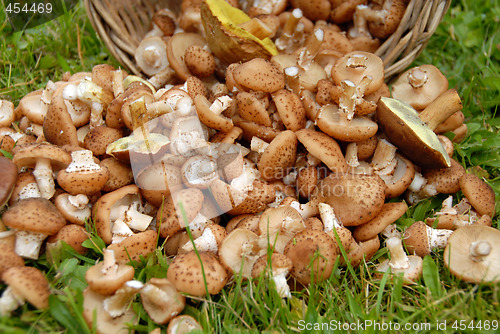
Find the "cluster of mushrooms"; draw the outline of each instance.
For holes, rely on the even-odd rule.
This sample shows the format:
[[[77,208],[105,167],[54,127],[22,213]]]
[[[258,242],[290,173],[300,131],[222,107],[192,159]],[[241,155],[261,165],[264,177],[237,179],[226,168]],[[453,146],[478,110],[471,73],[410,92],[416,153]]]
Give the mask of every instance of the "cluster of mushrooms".
[[[469,282],[497,282],[500,232],[490,226],[495,212],[495,194],[490,186],[453,159],[453,143],[467,135],[460,98],[439,70],[431,65],[416,66],[401,74],[389,88],[384,82],[383,60],[354,42],[356,33],[362,37],[385,31],[390,6],[404,9],[405,1],[347,1],[255,1],[242,11],[234,0],[183,1],[180,16],[162,8],[154,17],[151,32],[137,48],[136,61],[148,78],[144,79],[108,65],[96,65],[91,72],[71,74],[23,97],[17,107],[8,101],[0,101],[0,145],[5,157],[0,158],[0,203],[4,208],[0,228],[0,274],[6,287],[0,299],[0,315],[9,315],[26,300],[39,310],[47,307],[51,289],[44,272],[25,265],[24,259],[37,260],[43,251],[49,259],[63,241],[80,254],[87,253],[82,244],[89,236],[85,224],[106,243],[102,258],[85,273],[88,287],[84,292],[84,318],[100,333],[114,333],[139,320],[130,305],[138,295],[148,315],[156,324],[169,324],[168,333],[175,333],[184,328],[201,328],[192,317],[179,316],[186,304],[186,297],[220,293],[234,274],[250,280],[268,274],[281,297],[291,297],[289,282],[305,286],[329,278],[336,262],[356,266],[372,257],[381,247],[381,236],[391,256],[373,268],[377,275],[402,273],[406,284],[414,284],[422,273],[422,258],[437,248],[444,248],[444,262],[452,273]],[[166,274],[145,282],[134,280],[134,267],[127,263],[147,257],[159,247],[171,260]],[[449,194],[439,212],[402,230],[395,223],[414,203],[438,194]],[[335,24],[349,27],[347,35]],[[454,132],[453,141],[441,134]]]

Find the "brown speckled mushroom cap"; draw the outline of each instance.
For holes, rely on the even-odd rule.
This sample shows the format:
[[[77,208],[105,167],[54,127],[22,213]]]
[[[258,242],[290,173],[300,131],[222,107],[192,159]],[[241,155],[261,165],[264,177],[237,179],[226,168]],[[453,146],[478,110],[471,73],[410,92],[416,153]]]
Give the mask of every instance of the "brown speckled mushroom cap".
[[[48,235],[52,235],[58,232],[62,227],[66,225],[66,221],[62,215],[59,212],[53,203],[46,199],[39,197],[37,198],[29,198],[20,200],[13,205],[3,214],[2,219],[5,225],[12,229],[44,234]]]
[[[285,81],[283,72],[278,67],[268,60],[261,58],[255,58],[251,60],[236,66],[233,71],[234,80],[243,87],[249,90],[262,91],[271,93],[277,91],[285,87]]]
[[[444,262],[452,274],[465,281],[476,283],[487,282],[489,283],[500,282],[500,261],[498,260],[500,256],[500,230],[491,227],[480,225],[471,225],[458,228],[449,238],[443,256]]]
[[[14,247],[7,243],[0,243],[0,278],[4,271],[5,271],[9,268],[14,267],[24,266],[24,261],[22,257],[15,253]]]
[[[147,231],[137,233],[130,236],[126,238],[122,241],[118,243],[114,243],[108,246],[108,249],[113,250],[115,253],[116,261],[119,263],[127,263],[130,261],[140,261],[141,257],[145,257],[154,251],[157,245],[158,235],[156,231],[150,230],[145,230]]]
[[[216,294],[220,292],[225,285],[228,279],[228,274],[216,256],[208,252],[200,252],[199,256],[193,251],[176,256],[170,265],[167,272],[167,277],[175,286],[181,292],[195,296],[205,296],[207,292],[210,294]]]
[[[278,113],[286,128],[290,130],[295,131],[305,127],[306,123],[306,114],[305,109],[301,100],[300,96],[291,91],[284,89],[280,89],[272,94],[273,100],[275,104]]]
[[[328,176],[319,182],[314,193],[311,198],[316,198],[321,202],[327,203],[333,207],[336,214],[344,226],[357,226],[365,223],[376,217],[384,205],[385,197],[385,184],[381,178],[377,175],[347,174],[333,173]]]
[[[3,182],[0,182],[0,209],[7,203],[13,191],[14,187],[16,183],[18,173],[17,166],[11,161],[7,157],[0,156],[0,179]]]
[[[39,143],[33,143],[22,147],[15,153],[12,161],[17,165],[19,170],[23,167],[34,167],[38,158],[45,158],[50,159],[53,171],[57,171],[66,167],[71,163],[71,155],[59,147],[46,142],[41,142]]]
[[[428,238],[427,229],[427,225],[421,221],[417,221],[411,225],[405,230],[404,235],[404,243],[406,247],[409,254],[415,254],[423,258],[425,255],[429,255],[431,253],[431,249]]]
[[[19,266],[21,267],[13,267],[6,270],[2,276],[2,280],[17,294],[30,303],[38,309],[44,309],[49,307],[48,301],[50,293],[48,280],[45,276],[45,274],[38,269],[33,267]]]
[[[334,172],[339,173],[347,171],[348,167],[339,145],[335,140],[326,134],[321,132],[309,129],[302,129],[296,132],[297,139],[303,144],[308,152],[322,161],[328,168]]]
[[[315,230],[305,229],[294,236],[287,244],[284,251],[284,255],[288,256],[293,261],[293,267],[290,273],[295,278],[301,283],[306,285],[312,282],[319,282],[328,278],[332,271],[337,255],[336,245],[332,238],[325,232]]]
[[[465,174],[465,170],[461,164],[454,159],[450,159],[451,165],[450,167],[438,169],[429,169],[424,171],[423,175],[427,180],[427,184],[435,184],[437,193],[453,194],[459,191],[460,189],[459,179]]]
[[[133,279],[134,275],[134,267],[124,264],[117,265],[115,272],[107,271],[103,270],[104,265],[104,261],[101,261],[88,269],[85,274],[85,278],[88,285],[92,290],[101,295],[107,296],[113,294],[128,281]]]
[[[57,233],[51,236],[47,239],[47,248],[50,244],[54,245],[61,241],[64,241],[78,253],[82,255],[86,253],[88,249],[82,245],[84,241],[88,239],[89,237],[87,232],[83,226],[75,224],[67,224],[60,229]]]
[[[459,180],[460,188],[471,204],[477,212],[481,215],[487,215],[493,217],[495,213],[495,194],[492,188],[485,182],[475,175],[471,174],[464,174]]]
[[[268,254],[265,254],[258,258],[256,262],[254,263],[251,274],[253,278],[259,277],[264,271],[269,270],[274,276],[274,273],[287,272],[293,267],[293,263],[290,258],[283,254],[277,253],[273,253],[269,259]]]
[[[65,102],[62,96],[54,96],[48,107],[46,116],[45,116],[43,124],[43,132],[47,141],[55,145],[61,146],[66,144],[78,146],[78,141],[76,128],[67,109]]]
[[[385,203],[382,207],[380,211],[375,218],[371,220],[366,223],[356,227],[353,233],[353,237],[358,241],[366,241],[375,237],[381,232],[385,229],[385,227],[393,223],[398,219],[405,213],[408,208],[407,204],[403,202],[394,202],[390,203]]]
[[[281,179],[288,173],[288,169],[295,163],[297,147],[297,138],[294,132],[289,129],[278,134],[271,142],[262,154],[258,163],[258,168],[261,174],[262,179],[269,181],[273,181]]]

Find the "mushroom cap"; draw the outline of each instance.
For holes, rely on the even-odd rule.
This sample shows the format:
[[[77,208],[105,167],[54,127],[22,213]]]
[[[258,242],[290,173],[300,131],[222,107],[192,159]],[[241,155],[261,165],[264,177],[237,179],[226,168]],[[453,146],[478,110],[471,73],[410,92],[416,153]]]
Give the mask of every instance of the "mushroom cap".
[[[270,259],[267,253],[258,258],[256,262],[254,263],[251,274],[253,278],[259,277],[264,271],[270,270],[273,275],[278,274],[282,272],[288,272],[293,267],[293,263],[290,258],[283,254],[276,253],[272,253]]]
[[[142,196],[155,207],[159,207],[165,198],[167,198],[170,193],[181,187],[182,183],[181,171],[179,167],[169,164],[163,163],[163,161],[159,161],[145,168],[136,176],[136,185],[140,188]]]
[[[167,56],[167,47],[163,39],[157,36],[151,36],[141,40],[134,53],[135,60],[137,64],[144,73],[149,76],[152,76],[160,72],[164,69],[169,65],[169,60]]]
[[[285,247],[284,254],[291,259],[293,263],[293,267],[290,274],[301,283],[306,285],[312,282],[320,282],[327,279],[332,272],[337,256],[336,243],[327,233],[315,230],[305,229],[294,236]]]
[[[118,243],[114,243],[108,246],[108,249],[113,250],[115,253],[116,261],[119,263],[127,263],[130,261],[140,261],[142,256],[144,258],[155,250],[157,245],[158,235],[156,231],[150,230],[145,230],[147,231],[137,233],[130,236],[126,238],[122,241]]]
[[[321,132],[310,129],[301,129],[295,133],[298,139],[304,146],[308,152],[319,159],[331,170],[336,173],[341,173],[347,171],[348,167],[339,145],[335,140],[326,134]]]
[[[478,213],[480,215],[487,215],[493,217],[495,213],[495,194],[492,188],[485,182],[477,176],[473,174],[465,174],[459,178],[459,182],[460,188],[471,204]]]
[[[92,152],[96,156],[100,156],[106,154],[108,145],[122,138],[123,136],[123,130],[101,125],[103,126],[97,126],[91,129],[90,130],[85,137],[84,142],[84,147]]]
[[[362,116],[355,117],[352,119],[347,119],[347,114],[341,111],[337,105],[333,104],[329,104],[322,107],[317,113],[316,120],[318,127],[324,132],[334,138],[342,141],[351,142],[357,142],[369,139],[377,133],[378,127],[377,123],[371,120],[370,118]]]
[[[384,67],[382,59],[376,55],[372,53],[361,51],[354,51],[345,55],[337,60],[331,70],[331,74],[332,80],[336,85],[340,85],[342,81],[349,80],[358,86],[362,79],[367,76],[371,76],[372,78],[371,82],[365,88],[364,94],[368,95],[376,91],[384,82]],[[360,65],[356,59],[360,59]]]
[[[201,122],[207,126],[213,129],[224,132],[228,132],[232,129],[233,125],[232,120],[228,118],[223,115],[213,112],[210,108],[211,104],[205,96],[201,95],[197,95],[194,99],[194,103],[196,107],[198,117]]]
[[[60,186],[71,195],[79,195],[77,194],[91,195],[100,191],[109,179],[110,173],[108,169],[104,166],[101,166],[98,170],[78,171],[68,172],[65,170],[60,171],[57,176],[57,181]]]
[[[178,292],[174,284],[166,278],[157,278],[153,277],[147,282],[141,290],[140,293],[142,304],[149,316],[156,324],[165,324],[182,311],[186,305],[184,296]]]
[[[131,184],[134,180],[132,169],[128,166],[117,159],[113,157],[109,157],[100,161],[99,165],[108,169],[110,173],[109,177],[107,181],[104,185],[101,190],[105,192],[110,192],[118,189],[124,186]]]
[[[427,180],[427,184],[435,184],[437,193],[453,194],[459,191],[460,189],[459,179],[465,174],[465,169],[459,162],[454,159],[450,159],[451,165],[450,167],[437,169],[429,169],[424,171],[423,175]]]
[[[239,91],[235,98],[239,116],[248,121],[256,123],[263,126],[270,127],[272,123],[268,112],[264,106],[255,95],[250,92]]]
[[[183,182],[187,187],[202,189],[208,188],[211,182],[216,179],[220,177],[216,159],[205,155],[195,155],[186,160],[186,162],[182,165],[181,170]]]
[[[202,22],[207,40],[211,50],[221,61],[227,64],[242,62],[258,57],[265,59],[269,58],[273,55],[278,53],[276,47],[269,37],[261,38],[242,28],[241,25],[250,21],[251,19],[246,13],[223,0],[207,0],[201,2],[200,11]]]
[[[498,261],[500,254],[500,232],[498,229],[482,225],[471,225],[458,228],[452,233],[445,248],[443,257],[445,265],[447,266],[451,273],[463,280],[475,283],[492,283],[500,281],[500,261]]]
[[[416,164],[425,168],[442,168],[451,166],[450,158],[436,134],[420,119],[418,113],[409,105],[401,101],[385,97],[381,97],[378,103],[377,110],[377,115],[378,125],[391,142],[410,160]]]
[[[304,89],[312,92],[316,92],[317,82],[322,79],[326,79],[327,75],[324,69],[316,62],[312,62],[306,70],[298,66],[297,61],[297,57],[293,54],[289,54],[281,53],[276,55],[271,58],[271,62],[280,68],[280,72],[284,73],[285,69],[289,67],[297,67],[299,72],[296,76],[298,80],[299,86]]]
[[[180,79],[184,81],[192,75],[184,61],[184,57],[187,49],[193,45],[197,45],[203,48],[206,44],[205,38],[201,34],[186,32],[181,32],[175,34],[169,38],[167,44],[166,49],[168,60],[172,69],[174,69],[177,75]]]
[[[238,116],[234,116],[233,121],[235,125],[243,130],[242,137],[250,142],[253,136],[257,137],[267,142],[271,142],[280,132],[279,130],[250,121],[245,120]]]
[[[306,112],[303,104],[299,96],[293,92],[286,89],[280,89],[272,94],[273,100],[275,104],[278,113],[286,128],[290,130],[295,131],[305,127],[306,123]]]
[[[37,143],[29,144],[19,149],[15,154],[12,161],[17,165],[19,170],[23,167],[34,167],[38,158],[43,158],[49,159],[52,165],[52,169],[56,171],[67,167],[71,163],[72,159],[70,154],[59,147],[46,142],[41,142]]]
[[[0,180],[3,180],[0,183],[0,209],[8,202],[14,189],[16,182],[18,174],[18,170],[16,165],[6,157],[0,156]]]
[[[423,270],[423,260],[420,256],[413,255],[408,256],[409,267],[405,269],[399,269],[391,268],[389,264],[390,258],[377,265],[376,270],[378,273],[375,275],[381,278],[386,271],[391,270],[392,275],[403,273],[403,284],[413,284],[421,277]]]
[[[438,68],[430,64],[426,64],[420,66],[414,67],[400,74],[392,85],[392,97],[407,103],[417,110],[422,110],[439,96],[448,89],[448,81]]]
[[[363,260],[367,261],[377,252],[380,247],[380,241],[378,236],[363,242],[359,242],[357,246],[352,247],[350,251],[347,255],[347,257],[351,265],[354,267],[358,266]],[[344,263],[346,261],[341,257],[341,263]]]
[[[17,267],[24,266],[24,259],[16,253],[13,246],[6,243],[0,243],[0,278],[4,272],[8,269],[12,267]]]
[[[334,173],[321,180],[318,184],[312,198],[332,206],[337,216],[344,226],[356,226],[361,225],[375,218],[381,210],[384,204],[385,198],[385,184],[378,175],[348,174]]]
[[[247,278],[251,277],[251,271],[260,251],[258,244],[258,235],[248,229],[236,228],[229,233],[219,246],[218,254],[220,262],[234,274],[241,274],[242,278]]]
[[[431,248],[428,240],[427,227],[425,223],[421,221],[415,222],[406,229],[404,233],[404,243],[409,254],[415,254],[423,258],[425,256],[431,254]]]
[[[61,146],[66,144],[78,146],[78,141],[76,128],[67,109],[64,98],[61,96],[54,96],[49,105],[43,124],[43,131],[45,139],[49,142],[55,145]]]
[[[192,251],[176,256],[169,266],[167,272],[167,278],[174,284],[178,291],[195,296],[206,296],[207,290],[209,294],[216,294],[220,292],[225,285],[228,279],[228,274],[216,256],[209,252],[203,252],[197,253]]]
[[[99,334],[115,333],[120,334],[125,334],[130,332],[126,324],[132,323],[137,323],[138,317],[134,312],[132,307],[128,308],[124,315],[114,318],[113,319],[104,308],[104,301],[106,296],[99,294],[88,287],[83,292],[83,310],[82,314],[89,327],[91,328],[95,326],[94,330]]]
[[[48,235],[52,235],[58,232],[62,227],[66,225],[66,220],[59,212],[54,204],[48,200],[40,197],[36,198],[29,198],[20,200],[3,213],[2,219],[5,225],[12,229],[27,231],[36,233],[40,233]]]
[[[270,61],[262,58],[255,58],[244,63],[237,65],[233,70],[233,77],[236,82],[243,87],[250,90],[266,92],[272,93],[284,88],[285,84],[284,74],[280,69],[280,68]]]
[[[215,59],[213,55],[210,51],[205,49],[201,46],[197,45],[192,45],[187,48],[184,56],[184,60],[187,67],[190,73],[195,76],[200,78],[204,78],[209,76],[213,74],[216,68],[216,64]]]
[[[133,279],[135,270],[134,271],[134,267],[125,264],[121,264],[117,265],[116,274],[112,275],[108,272],[103,273],[104,262],[102,261],[97,263],[93,266],[88,269],[85,274],[85,278],[88,285],[91,289],[101,295],[109,296],[113,294],[128,281]]]
[[[88,248],[84,247],[82,243],[89,238],[88,234],[84,227],[80,225],[74,224],[67,224],[60,229],[57,233],[51,236],[47,240],[47,244],[54,244],[60,241],[64,241],[70,246],[78,253],[83,255],[87,252]]]
[[[268,181],[273,181],[281,179],[289,172],[289,168],[291,168],[295,162],[296,158],[297,144],[297,138],[294,132],[290,130],[285,130],[287,131],[280,132],[271,142],[262,154],[258,163],[258,169],[261,174],[262,179]]]
[[[169,323],[167,329],[167,334],[181,334],[186,333],[197,330],[202,331],[203,327],[192,317],[188,315],[180,315],[173,318]]]
[[[385,229],[385,227],[393,223],[398,219],[405,213],[408,208],[407,204],[403,202],[393,202],[391,203],[385,203],[376,217],[366,223],[356,227],[356,228],[353,232],[353,236],[356,240],[361,241],[366,241],[375,237],[381,232]]]
[[[397,164],[393,174],[388,180],[383,176],[381,176],[386,184],[386,190],[385,192],[386,198],[394,198],[404,193],[404,192],[409,186],[413,180],[415,176],[415,167],[413,163],[398,153],[396,153],[395,159],[397,160]]]
[[[6,270],[2,275],[2,280],[17,294],[30,303],[38,309],[43,309],[48,308],[49,304],[48,301],[50,294],[49,284],[45,274],[38,269],[33,267],[20,266],[18,267],[12,267]]]

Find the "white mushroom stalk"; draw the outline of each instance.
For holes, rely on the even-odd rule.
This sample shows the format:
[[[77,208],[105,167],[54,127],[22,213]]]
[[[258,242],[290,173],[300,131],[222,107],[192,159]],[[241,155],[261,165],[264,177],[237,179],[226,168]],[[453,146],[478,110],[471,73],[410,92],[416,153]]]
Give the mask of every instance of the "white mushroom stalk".
[[[265,141],[258,137],[254,136],[253,136],[251,140],[250,147],[251,151],[257,152],[258,154],[262,154],[269,145],[269,143]]]
[[[0,316],[9,316],[12,312],[25,303],[25,300],[11,288],[7,287],[2,294],[0,298]]]
[[[344,227],[343,225],[335,214],[334,211],[333,207],[325,203],[319,203],[318,206],[319,213],[322,221],[324,225],[324,232],[329,232],[333,230],[335,228],[340,228]]]
[[[288,18],[283,28],[282,33],[279,38],[276,39],[275,44],[279,51],[285,51],[289,49],[292,45],[293,39],[294,34],[299,23],[299,21],[303,16],[302,10],[295,8],[291,13]]]
[[[392,174],[397,164],[396,153],[397,147],[385,139],[381,138],[378,142],[371,163],[371,165],[376,173],[380,175],[387,175]]]
[[[312,217],[318,214],[319,213],[317,204],[310,201],[306,203],[300,203],[299,201],[295,200],[288,204],[299,212],[303,219],[308,219],[306,218]]]
[[[25,258],[37,260],[39,257],[40,250],[44,240],[49,236],[47,234],[31,232],[19,230],[16,231],[15,252],[20,256]]]
[[[72,161],[66,169],[67,173],[75,172],[98,171],[102,168],[94,162],[93,155],[92,151],[88,150],[78,150],[71,153]]]
[[[113,318],[115,318],[125,314],[128,308],[131,304],[135,298],[136,294],[140,292],[144,285],[142,282],[136,280],[132,280],[127,282],[111,296],[104,299],[103,304],[105,311]]]
[[[324,32],[321,28],[316,28],[311,36],[311,37],[304,50],[299,54],[298,59],[298,65],[306,71],[312,63],[319,51],[322,43],[324,39]]]
[[[479,240],[471,243],[470,248],[470,255],[473,261],[479,262],[484,260],[491,252],[492,251],[492,247],[491,245],[488,241],[484,240]]]
[[[289,269],[274,269],[271,278],[275,285],[278,293],[281,298],[291,298],[291,295],[290,288],[287,282],[287,277],[289,273]]]
[[[417,88],[421,87],[428,81],[428,77],[425,71],[418,67],[414,67],[408,72],[407,77],[408,81],[413,88]]]
[[[105,124],[103,117],[103,111],[105,102],[105,93],[103,88],[93,82],[88,78],[84,78],[77,87],[77,95],[79,100],[86,103],[91,108],[90,127],[91,128],[103,125]]]
[[[148,228],[153,220],[152,216],[145,214],[141,204],[138,200],[129,203],[120,205],[113,207],[110,214],[110,218],[112,225],[111,229],[112,235],[112,243],[120,242],[127,237],[133,235],[135,231],[143,232]]]
[[[244,192],[251,191],[253,188],[253,182],[258,179],[259,179],[260,175],[259,171],[257,169],[250,167],[245,164],[241,174],[232,180],[231,179],[230,185],[239,191]]]
[[[52,198],[55,192],[55,187],[54,176],[51,165],[50,159],[46,158],[38,158],[36,162],[35,169],[33,170],[33,174],[37,182],[40,193],[42,198],[48,199]]]
[[[299,77],[300,70],[299,67],[295,66],[289,66],[284,69],[285,79],[285,80],[287,87],[295,93],[298,94],[301,92],[301,87]]]
[[[347,163],[350,167],[355,168],[359,166],[360,164],[358,159],[357,146],[356,142],[352,142],[347,145],[346,150],[345,158]]]
[[[394,269],[407,269],[410,265],[408,257],[403,248],[402,243],[402,239],[395,236],[393,236],[386,239],[386,246],[391,254],[391,258],[389,262],[389,266]]]
[[[105,249],[104,248],[103,255],[103,266],[101,270],[102,274],[111,277],[115,277],[117,273],[118,267],[113,250]]]
[[[189,228],[192,234],[195,238],[202,235],[203,232],[208,224],[213,223],[213,221],[208,218],[201,213],[199,212],[188,225]]]
[[[402,234],[397,228],[396,224],[393,223],[385,227],[383,231],[381,232],[382,236],[383,236],[387,238],[393,237],[397,237],[402,238]]]
[[[87,196],[83,194],[79,194],[77,195],[68,195],[68,200],[65,204],[65,208],[70,214],[78,217],[80,221],[85,221],[91,217],[91,209],[89,204],[89,200]]]
[[[294,169],[289,172],[283,177],[283,183],[287,185],[295,185],[297,181],[298,171],[295,169]]]
[[[354,117],[355,111],[357,106],[364,102],[363,98],[366,87],[370,84],[372,80],[372,76],[365,76],[359,83],[358,85],[349,80],[343,80],[340,85],[342,92],[339,98],[339,108],[347,114],[347,119],[350,120]],[[352,58],[357,59],[355,55],[354,57],[349,58],[348,63],[349,64]],[[353,61],[355,64],[357,62]]]
[[[181,248],[182,250],[186,252],[194,250],[195,247],[198,252],[211,252],[216,254],[218,250],[218,245],[216,237],[213,232],[211,228],[207,227],[203,231],[202,235],[192,241],[191,240],[185,243]]]
[[[224,111],[231,106],[233,99],[227,95],[224,95],[219,97],[213,102],[209,108],[212,112],[216,114],[220,114]]]
[[[453,232],[453,230],[441,229],[435,229],[431,227],[427,226],[426,227],[427,231],[427,235],[430,248],[445,248],[448,242],[448,239]]]

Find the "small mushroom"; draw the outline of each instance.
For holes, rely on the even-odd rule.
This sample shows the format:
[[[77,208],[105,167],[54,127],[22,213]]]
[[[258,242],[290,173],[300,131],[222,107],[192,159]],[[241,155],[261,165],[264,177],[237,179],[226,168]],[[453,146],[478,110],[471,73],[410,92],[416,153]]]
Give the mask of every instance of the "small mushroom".
[[[84,247],[82,243],[90,238],[85,228],[79,225],[75,224],[67,224],[60,229],[57,233],[51,236],[47,239],[46,250],[47,258],[51,257],[54,252],[60,251],[61,243],[63,242],[70,246],[73,250],[82,255],[83,255],[87,252],[88,248]]]
[[[287,281],[287,277],[289,273],[293,266],[292,260],[286,256],[282,254],[276,253],[272,253],[270,257],[267,253],[263,255],[254,263],[252,270],[252,277],[257,278],[264,273],[268,273],[271,280],[274,282],[276,290],[281,298],[291,298],[291,293]]]
[[[160,72],[166,68],[169,64],[169,60],[167,57],[167,48],[165,43],[162,38],[153,36],[151,37],[145,38],[140,42],[135,51],[134,57],[139,68],[148,76],[152,76]]]
[[[255,233],[249,230],[240,228],[236,228],[228,233],[220,245],[218,255],[221,262],[229,271],[235,275],[239,275],[244,278],[250,278],[253,265],[261,255],[261,249],[258,243],[259,236]]]
[[[203,330],[203,327],[192,317],[188,315],[180,315],[173,318],[169,323],[167,329],[167,334],[182,334],[198,330],[201,331]]]
[[[85,195],[91,195],[100,191],[109,178],[109,172],[107,168],[99,165],[94,162],[92,152],[88,150],[78,150],[71,153],[72,160],[66,169],[62,170],[58,173],[57,180],[60,186],[66,191],[72,195],[84,194]]]
[[[116,261],[119,263],[127,263],[131,261],[141,261],[141,259],[146,257],[157,249],[158,233],[152,230],[147,230],[143,232],[139,232],[127,237],[121,241],[108,246],[108,249],[115,251]]]
[[[113,318],[119,317],[124,315],[129,308],[130,304],[134,301],[135,297],[142,289],[144,285],[141,281],[135,280],[129,280],[122,285],[114,294],[105,298],[103,302],[103,306],[105,311]]]
[[[46,116],[43,123],[43,133],[47,141],[55,145],[61,146],[66,144],[78,146],[77,130],[66,107],[65,101],[62,96],[55,96],[48,107]]]
[[[418,280],[422,274],[423,268],[423,261],[421,257],[414,255],[407,256],[402,245],[402,241],[400,237],[393,236],[386,239],[386,246],[389,251],[391,257],[377,265],[376,270],[379,277],[384,273],[390,270],[393,275],[396,274],[403,273],[403,280],[405,284],[411,284]]]
[[[270,61],[260,58],[256,58],[238,65],[234,68],[233,73],[234,80],[240,85],[246,89],[251,90],[272,93],[284,88],[285,84],[284,75],[280,68]]]
[[[16,267],[12,267],[3,272],[2,279],[8,286],[4,291],[0,299],[0,316],[10,316],[11,312],[15,310],[27,301],[38,309],[47,309],[49,306],[49,297],[50,293],[49,284],[45,274],[38,269],[33,267],[21,266]]]
[[[178,291],[191,295],[200,297],[209,294],[216,294],[220,292],[228,280],[228,276],[226,271],[216,256],[208,252],[202,252],[198,253],[192,251],[176,256],[169,266],[167,272],[167,278],[174,284]]]
[[[171,37],[168,40],[166,49],[168,61],[172,69],[174,69],[177,75],[180,79],[184,81],[192,75],[187,66],[184,60],[185,58],[186,51],[189,47],[193,45],[197,45],[203,48],[206,44],[204,37],[200,34],[188,32],[181,32],[175,34]]]
[[[153,277],[146,283],[140,291],[140,294],[143,306],[151,319],[158,324],[166,324],[183,310],[186,304],[184,296],[178,292],[173,283],[172,283],[166,278],[157,278]]]
[[[297,143],[297,138],[294,132],[290,130],[286,130],[277,135],[265,149],[260,158],[258,165],[258,169],[262,178],[267,181],[275,181],[283,178],[288,173],[288,169],[292,167],[296,159]]]
[[[75,195],[71,195],[67,193],[64,193],[57,195],[54,201],[55,206],[64,217],[67,221],[74,224],[83,225],[90,220],[91,216],[91,206],[89,203],[89,199],[86,195],[82,194]]]
[[[393,223],[403,215],[407,211],[408,207],[405,202],[394,202],[390,203],[385,203],[377,216],[373,219],[366,223],[356,227],[353,233],[354,238],[359,241],[366,241],[375,237],[385,229],[389,225]]]
[[[332,272],[337,256],[336,245],[332,238],[326,233],[322,231],[305,229],[298,233],[289,241],[284,250],[284,254],[292,260],[293,264],[291,275],[301,283],[307,285],[312,282],[316,283],[327,279]]]
[[[452,230],[439,229],[435,229],[426,225],[423,221],[417,221],[407,228],[404,233],[404,242],[409,253],[412,254],[414,253],[419,256],[422,257],[429,255],[434,248],[443,248],[447,245],[448,239],[453,232]]]
[[[18,175],[17,166],[6,157],[0,156],[0,178],[2,181],[0,185],[0,212],[9,200],[13,192],[16,182]]]
[[[8,269],[12,267],[18,267],[26,265],[22,257],[15,253],[14,246],[5,242],[0,242],[0,277]],[[0,232],[1,235],[4,232]]]
[[[29,198],[18,201],[3,213],[2,219],[5,225],[16,231],[16,242],[15,249],[17,254],[23,257],[31,259],[38,259],[41,246],[44,240],[50,235],[56,234],[67,222],[59,212],[53,203],[44,198]]]
[[[452,234],[449,239],[443,255],[445,266],[449,269],[452,274],[465,281],[475,283],[494,283],[500,281],[500,271],[498,259],[500,255],[499,243],[500,237],[500,231],[494,228],[480,225],[473,225],[461,227]]]
[[[495,213],[495,194],[492,188],[485,182],[477,176],[473,174],[465,174],[459,178],[459,182],[460,188],[471,204],[478,213],[480,215],[487,215],[493,217]]]

